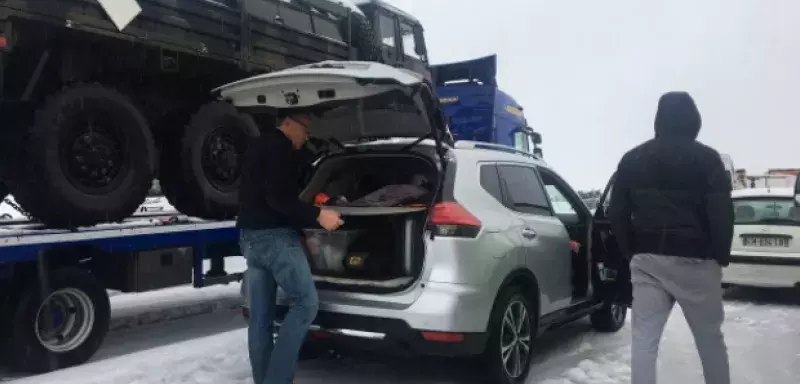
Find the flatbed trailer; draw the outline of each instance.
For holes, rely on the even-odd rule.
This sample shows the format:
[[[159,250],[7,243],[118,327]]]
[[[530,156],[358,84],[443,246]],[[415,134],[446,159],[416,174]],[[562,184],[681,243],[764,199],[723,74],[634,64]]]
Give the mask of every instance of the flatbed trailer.
[[[110,320],[110,307],[107,289],[128,292],[141,292],[188,284],[198,288],[242,280],[241,273],[228,274],[224,267],[224,257],[240,255],[235,221],[207,221],[181,216],[156,216],[148,218],[133,218],[122,223],[101,225],[69,231],[42,228],[41,224],[0,225],[0,355],[10,361],[0,361],[18,371],[38,373],[83,363],[93,355],[102,343]],[[206,259],[211,261],[211,269],[204,274],[203,267]]]

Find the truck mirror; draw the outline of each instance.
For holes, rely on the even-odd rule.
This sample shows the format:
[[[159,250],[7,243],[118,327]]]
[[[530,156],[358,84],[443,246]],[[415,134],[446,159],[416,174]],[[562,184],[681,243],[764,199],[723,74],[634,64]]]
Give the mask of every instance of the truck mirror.
[[[534,148],[533,150],[533,154],[539,157],[539,158],[543,158],[543,152],[541,148]]]
[[[542,143],[542,139],[541,134],[537,132],[533,132],[532,135],[533,143],[536,145],[538,145]]]

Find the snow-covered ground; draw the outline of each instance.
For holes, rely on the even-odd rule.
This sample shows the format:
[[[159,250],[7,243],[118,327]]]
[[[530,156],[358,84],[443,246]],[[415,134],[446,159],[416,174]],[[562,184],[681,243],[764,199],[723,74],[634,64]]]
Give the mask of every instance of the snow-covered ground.
[[[246,348],[246,333],[243,322],[235,311],[221,311],[204,315],[113,332],[93,361],[81,366],[35,377],[13,380],[14,384],[62,384],[231,383],[251,384]],[[736,384],[756,383],[787,384],[796,383],[800,373],[800,295],[797,290],[778,291],[735,288],[727,293],[725,332],[731,356],[732,373]],[[581,321],[546,334],[537,344],[538,351],[528,383],[561,384],[629,384],[629,326],[615,334],[600,334],[591,332],[588,322]],[[476,376],[476,371],[464,368],[463,362],[428,358],[418,359],[395,359],[384,356],[358,356],[324,358],[302,362],[297,383],[464,383]],[[677,308],[667,327],[662,344],[659,371],[661,383],[702,383],[701,370],[689,329]]]

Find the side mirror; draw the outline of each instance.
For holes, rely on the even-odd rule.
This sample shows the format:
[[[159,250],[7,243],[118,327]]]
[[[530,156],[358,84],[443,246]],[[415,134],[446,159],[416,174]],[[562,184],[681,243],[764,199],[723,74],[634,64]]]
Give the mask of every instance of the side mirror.
[[[539,158],[543,158],[543,153],[541,148],[534,148],[533,150],[533,154],[539,157]]]
[[[533,143],[536,145],[542,144],[542,138],[541,134],[537,132],[533,132],[532,135]]]

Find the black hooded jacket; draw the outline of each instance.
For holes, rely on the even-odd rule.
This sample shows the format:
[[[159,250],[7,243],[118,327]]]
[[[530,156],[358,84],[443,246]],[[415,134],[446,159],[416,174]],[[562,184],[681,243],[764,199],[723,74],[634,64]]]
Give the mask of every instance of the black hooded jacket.
[[[705,259],[715,259],[722,265],[728,265],[733,233],[733,210],[731,196],[731,180],[717,151],[696,141],[701,125],[701,118],[693,99],[686,92],[669,92],[660,98],[655,121],[655,137],[626,153],[620,161],[613,185],[608,212],[612,227],[623,255],[629,259],[636,253],[649,253]]]

